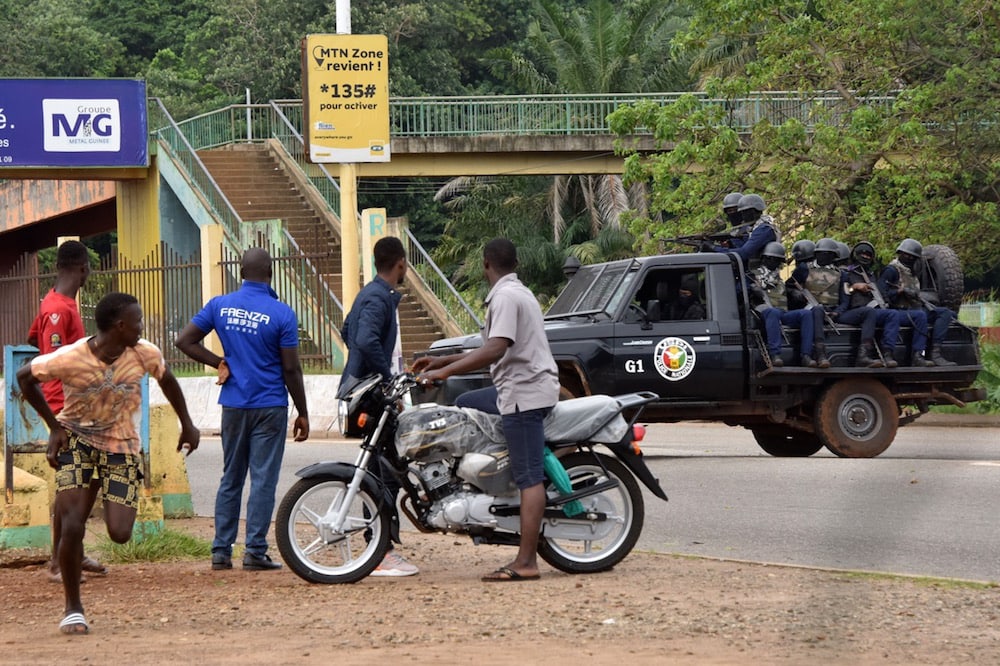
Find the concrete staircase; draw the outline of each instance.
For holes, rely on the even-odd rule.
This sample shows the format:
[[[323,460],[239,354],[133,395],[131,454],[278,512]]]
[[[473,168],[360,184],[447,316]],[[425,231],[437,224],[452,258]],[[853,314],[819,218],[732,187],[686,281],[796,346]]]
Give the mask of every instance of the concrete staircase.
[[[293,178],[282,168],[278,160],[264,144],[233,144],[221,148],[199,151],[199,157],[241,218],[246,221],[280,219],[290,235],[318,269],[332,292],[342,299],[341,250],[340,240],[332,227],[323,220],[309,204]],[[404,284],[400,290],[404,295],[400,305],[399,314],[404,359],[409,363],[415,353],[426,349],[430,343],[443,337],[442,331],[429,315],[423,305]]]
[[[405,283],[397,289],[403,296],[398,309],[400,332],[404,362],[408,366],[412,363],[415,353],[425,351],[431,343],[444,337],[441,329],[428,313],[422,302],[416,298],[412,289],[408,289]]]
[[[309,205],[303,195],[266,146],[255,144],[236,144],[225,147],[198,152],[200,158],[238,214],[245,221],[280,219],[290,235],[323,275],[329,276],[328,282],[336,295],[341,295],[340,272],[341,260],[339,239],[330,228]]]

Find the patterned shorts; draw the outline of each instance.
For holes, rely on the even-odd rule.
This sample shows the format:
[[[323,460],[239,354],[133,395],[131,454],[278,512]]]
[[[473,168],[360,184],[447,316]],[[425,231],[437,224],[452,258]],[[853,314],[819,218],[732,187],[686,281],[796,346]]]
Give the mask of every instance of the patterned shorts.
[[[126,453],[111,453],[94,448],[74,434],[67,431],[69,446],[58,454],[59,466],[55,474],[57,491],[89,487],[96,474],[101,482],[101,496],[104,501],[111,501],[132,508],[138,508],[142,475],[140,456]]]

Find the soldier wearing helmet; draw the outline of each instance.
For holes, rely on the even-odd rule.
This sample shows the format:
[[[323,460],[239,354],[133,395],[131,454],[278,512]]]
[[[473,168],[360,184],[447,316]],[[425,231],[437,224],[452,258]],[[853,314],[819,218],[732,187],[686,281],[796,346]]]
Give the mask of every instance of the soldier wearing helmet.
[[[851,255],[854,262],[843,270],[839,284],[839,300],[835,316],[837,323],[861,327],[861,340],[856,359],[856,366],[873,368],[882,367],[895,368],[899,363],[893,358],[900,325],[900,318],[897,311],[888,307],[872,276],[875,253],[873,245],[865,240],[854,246]],[[875,354],[874,339],[877,326],[882,328],[881,350],[884,360]]]
[[[940,307],[921,296],[920,267],[923,251],[922,246],[916,239],[906,238],[896,248],[896,257],[881,273],[878,284],[890,306],[900,312],[902,317],[913,326],[913,334],[911,344],[911,365],[921,367],[956,365],[942,356],[941,349],[948,327],[955,317],[954,313],[946,308]],[[926,353],[929,326],[931,339],[930,354]]]
[[[763,323],[766,342],[773,367],[782,367],[784,363],[781,354],[783,336],[782,325],[800,329],[800,365],[804,367],[816,367],[827,368],[831,366],[825,354],[823,323],[823,314],[821,310],[787,310],[786,285],[779,272],[786,259],[784,246],[777,242],[770,242],[763,248],[760,265],[749,273],[748,289],[753,303]],[[816,349],[820,355],[816,357]]]
[[[741,224],[742,220],[738,208],[738,204],[742,196],[741,192],[731,192],[724,197],[722,205],[723,211],[726,217],[729,222],[730,226],[737,226]]]
[[[768,243],[780,241],[778,231],[771,216],[764,214],[765,204],[763,198],[755,194],[743,194],[739,200],[737,210],[741,218],[741,222],[749,227],[748,236],[744,239],[735,238],[729,243],[732,247],[718,245],[706,240],[702,245],[701,250],[705,252],[731,252],[740,256],[746,266],[752,269],[759,265],[762,251]]]
[[[839,302],[838,290],[841,270],[835,265],[836,257],[836,241],[830,238],[822,238],[813,245],[813,261],[797,263],[790,280],[797,296],[793,296],[793,302],[802,302],[810,300],[804,293],[807,289],[826,313],[833,313]]]

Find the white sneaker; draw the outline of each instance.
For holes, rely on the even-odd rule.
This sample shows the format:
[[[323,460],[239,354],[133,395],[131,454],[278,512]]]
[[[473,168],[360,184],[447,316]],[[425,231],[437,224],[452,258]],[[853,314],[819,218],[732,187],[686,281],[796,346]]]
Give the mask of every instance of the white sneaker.
[[[375,577],[403,577],[415,575],[419,573],[419,569],[414,565],[405,560],[402,556],[391,550],[385,556],[380,565],[369,575]]]

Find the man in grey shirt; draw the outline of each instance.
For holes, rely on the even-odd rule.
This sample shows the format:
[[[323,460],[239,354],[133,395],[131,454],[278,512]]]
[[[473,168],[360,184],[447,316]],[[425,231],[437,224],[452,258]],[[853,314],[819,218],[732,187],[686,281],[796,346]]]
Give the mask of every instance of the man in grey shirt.
[[[455,403],[459,406],[470,407],[501,415],[514,479],[520,491],[521,502],[520,519],[521,532],[518,553],[513,561],[484,576],[481,580],[496,582],[539,578],[536,551],[546,499],[543,459],[545,441],[542,421],[559,399],[558,371],[545,335],[542,312],[536,298],[517,278],[515,271],[517,263],[516,247],[507,239],[494,239],[484,247],[484,274],[492,287],[486,299],[487,311],[483,346],[471,352],[439,357],[423,357],[414,362],[413,372],[422,372],[421,382],[429,383],[489,366],[494,386],[462,394]]]

